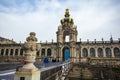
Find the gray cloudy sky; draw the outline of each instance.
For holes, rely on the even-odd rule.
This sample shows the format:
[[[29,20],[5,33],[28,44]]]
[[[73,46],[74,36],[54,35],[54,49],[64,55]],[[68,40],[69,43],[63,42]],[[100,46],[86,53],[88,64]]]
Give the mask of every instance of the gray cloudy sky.
[[[95,38],[100,41],[103,36],[104,40],[109,40],[111,34],[116,41],[119,37],[120,39],[120,0],[0,0],[0,36],[3,37],[11,39],[13,38],[14,40],[18,42],[20,41],[24,42],[26,38],[29,34],[31,32],[36,32],[38,40],[44,42],[45,42],[47,39],[50,43],[53,38],[55,42],[56,40],[56,33],[57,29],[60,24],[60,19],[64,17],[64,13],[66,8],[69,8],[70,10],[70,15],[74,20],[74,24],[77,25],[78,35],[78,42],[80,37],[84,41],[86,41],[88,39],[92,42]]]

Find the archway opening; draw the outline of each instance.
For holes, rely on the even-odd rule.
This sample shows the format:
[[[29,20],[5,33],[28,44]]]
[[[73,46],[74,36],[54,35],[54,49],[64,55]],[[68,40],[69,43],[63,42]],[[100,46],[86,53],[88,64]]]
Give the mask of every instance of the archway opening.
[[[90,48],[90,57],[95,57],[95,49],[94,48]]]
[[[70,49],[68,47],[64,47],[63,50],[63,61],[71,59],[70,58]]]
[[[20,49],[20,55],[23,56],[23,49]],[[11,54],[13,54],[13,49],[11,49]]]
[[[70,36],[66,35],[68,36],[65,36],[65,42],[70,42]]]
[[[63,32],[63,42],[70,42],[70,32],[71,31],[67,30]]]
[[[87,48],[83,48],[82,53],[83,58],[84,57],[88,57],[88,52]]]
[[[45,49],[43,48],[42,47],[41,54],[42,57],[45,56]]]
[[[115,57],[118,57],[119,59],[120,55],[120,51],[119,48],[115,47],[114,49],[114,53]]]
[[[111,49],[110,48],[106,48],[106,57],[112,57]]]
[[[103,52],[102,48],[98,48],[97,52],[98,50],[98,57],[103,57]]]
[[[47,50],[47,56],[49,56],[50,58],[51,54],[51,49],[49,47]]]

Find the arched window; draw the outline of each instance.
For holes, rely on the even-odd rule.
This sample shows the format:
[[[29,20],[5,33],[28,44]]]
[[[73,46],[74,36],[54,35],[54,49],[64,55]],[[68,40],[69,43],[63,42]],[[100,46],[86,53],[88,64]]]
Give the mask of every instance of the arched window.
[[[111,57],[111,49],[110,48],[106,48],[106,57]]]
[[[95,57],[95,49],[94,48],[90,48],[90,57]]]
[[[117,48],[114,48],[114,53],[115,57],[120,57],[120,52],[119,48],[115,47]]]
[[[18,49],[15,49],[15,55],[18,55]]]
[[[45,50],[44,47],[41,51],[41,56],[45,56]]]
[[[88,55],[88,50],[85,48],[83,48],[82,53],[83,57],[87,57]]]
[[[47,56],[51,56],[51,49],[49,47],[47,50]]]
[[[1,49],[1,55],[4,55],[4,49]]]
[[[9,50],[7,48],[6,51],[5,55],[8,55]]]
[[[39,56],[39,51],[37,51],[36,56]]]
[[[13,49],[10,50],[10,55],[13,55]]]
[[[98,48],[98,57],[103,57],[103,52],[102,48]]]
[[[20,54],[22,57],[23,53],[23,49],[20,49]]]

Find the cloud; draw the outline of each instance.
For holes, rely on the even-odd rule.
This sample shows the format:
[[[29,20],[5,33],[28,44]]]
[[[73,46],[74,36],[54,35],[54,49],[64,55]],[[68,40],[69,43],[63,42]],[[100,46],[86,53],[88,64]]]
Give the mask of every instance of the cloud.
[[[114,37],[115,38],[119,38],[119,36],[120,32],[118,31],[120,28],[119,29],[120,22],[119,24],[120,16],[120,7],[118,2],[110,0],[100,1],[102,0],[77,0],[73,2],[73,0],[65,0],[67,1],[61,0],[45,0],[23,0],[17,1],[19,0],[12,0],[12,2],[7,2],[10,0],[5,0],[5,2],[1,2],[0,0],[0,36],[6,37],[12,39],[10,38],[14,38],[14,40],[18,42],[20,41],[24,42],[26,37],[30,34],[28,33],[32,31],[36,32],[38,40],[44,42],[47,40],[50,42],[53,38],[55,42],[56,40],[56,33],[57,29],[60,24],[60,19],[64,17],[64,12],[66,8],[69,8],[70,10],[71,17],[74,19],[75,23],[76,26],[77,24],[78,34],[78,41],[80,37],[82,40],[86,40],[89,38],[90,40],[94,40],[96,37],[99,41],[102,38],[109,39],[111,33]],[[7,4],[2,4],[5,3]]]

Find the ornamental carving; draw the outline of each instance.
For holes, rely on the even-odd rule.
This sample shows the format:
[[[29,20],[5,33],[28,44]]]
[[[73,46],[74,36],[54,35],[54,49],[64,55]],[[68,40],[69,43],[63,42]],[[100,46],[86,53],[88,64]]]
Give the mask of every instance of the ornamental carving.
[[[27,38],[26,39],[27,42],[37,42],[37,38],[34,36],[37,35],[33,32],[31,32],[29,37]]]
[[[29,52],[39,50],[40,49],[40,45],[38,45],[36,44],[37,40],[38,39],[34,36],[37,35],[33,32],[31,32],[29,37],[26,38],[27,43],[26,41],[24,45],[23,46],[23,50],[24,48],[25,52]]]
[[[69,9],[66,9],[65,14],[65,18],[61,19],[60,21],[63,27],[63,29],[66,29],[67,26],[68,28],[73,26],[74,22],[74,21],[71,17],[70,19]]]
[[[36,68],[33,64],[35,61],[36,55],[36,51],[40,49],[41,47],[41,45],[36,44],[37,40],[38,39],[34,36],[37,35],[33,32],[31,32],[29,37],[26,38],[26,42],[24,43],[23,48],[25,52],[24,56],[25,55],[26,66],[25,64],[23,67],[23,69],[30,69],[31,70]]]

